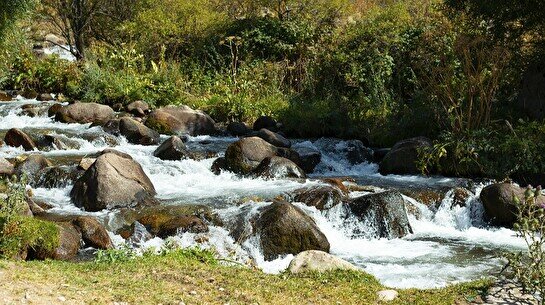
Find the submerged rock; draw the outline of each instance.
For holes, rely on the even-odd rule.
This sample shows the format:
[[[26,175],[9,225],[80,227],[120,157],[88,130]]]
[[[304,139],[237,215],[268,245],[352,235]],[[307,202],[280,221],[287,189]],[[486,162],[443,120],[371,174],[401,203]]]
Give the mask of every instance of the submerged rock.
[[[65,106],[59,109],[55,116],[55,120],[60,122],[67,123],[78,123],[83,124],[88,123],[103,124],[112,119],[115,114],[113,109],[108,106],[95,103],[81,103],[81,102]]]
[[[37,146],[30,136],[21,130],[16,128],[11,128],[6,134],[4,140],[7,145],[14,147],[23,147],[26,151],[30,151],[37,150]]]
[[[401,193],[397,191],[385,191],[385,192],[367,195],[352,199],[348,204],[349,209],[364,222],[371,231],[364,233],[370,236],[368,237],[393,239],[403,237],[413,232],[409,222],[404,200]]]
[[[143,124],[132,119],[127,117],[122,117],[119,122],[119,130],[120,134],[124,136],[130,143],[144,145],[155,145],[159,143],[159,133],[147,127]]]
[[[308,250],[300,253],[295,256],[290,263],[288,269],[291,273],[295,274],[309,272],[324,272],[338,270],[359,270],[356,266],[340,258],[325,252],[316,250]]]
[[[282,157],[272,156],[274,157],[268,157],[262,160],[260,164],[252,171],[252,174],[259,177],[281,179],[282,178],[306,178],[304,171],[300,168],[292,161]]]
[[[128,155],[111,150],[105,150],[84,174],[75,184],[70,194],[72,200],[76,205],[84,208],[88,211],[98,211],[104,209],[111,209],[121,207],[133,206],[141,204],[154,204],[155,188],[143,170],[141,166]]]
[[[157,109],[150,113],[145,122],[145,125],[163,134],[176,135],[189,135],[193,136],[200,135],[207,135],[216,133],[215,122],[204,112],[192,109],[186,106],[169,106]]]
[[[415,138],[407,139],[396,143],[388,153],[384,157],[379,166],[379,172],[384,175],[393,174],[413,174],[411,175],[421,174],[417,166],[417,162],[419,159],[419,154],[421,150],[431,149],[432,143],[428,138],[422,137],[417,137]]]
[[[276,201],[264,208],[255,222],[255,232],[258,234],[261,246],[265,259],[270,260],[276,259],[278,256],[288,254],[296,254],[308,250],[319,250],[329,252],[330,245],[326,237],[320,230],[312,218],[299,208],[287,202],[281,201]]]
[[[154,151],[153,155],[158,158],[162,160],[179,160],[191,157],[191,155],[183,141],[177,136],[173,136],[166,140]]]

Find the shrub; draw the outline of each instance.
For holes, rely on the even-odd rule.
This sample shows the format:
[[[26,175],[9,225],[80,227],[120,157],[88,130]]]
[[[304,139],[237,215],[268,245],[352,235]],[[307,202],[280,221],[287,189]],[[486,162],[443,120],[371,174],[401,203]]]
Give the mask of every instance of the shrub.
[[[516,278],[523,286],[528,291],[535,295],[539,293],[539,304],[545,304],[545,205],[536,205],[536,198],[541,195],[541,186],[534,190],[529,187],[526,192],[524,201],[515,197],[515,203],[518,210],[518,222],[513,226],[518,235],[526,242],[527,249],[522,252],[507,254],[508,263],[508,267],[513,271]]]
[[[15,181],[8,183],[7,199],[0,199],[0,257],[7,258],[18,258],[21,254],[25,253],[27,249],[39,246],[41,249],[52,250],[58,246],[59,234],[58,229],[55,224],[30,217],[21,215],[26,205],[26,184],[23,179],[21,182]]]

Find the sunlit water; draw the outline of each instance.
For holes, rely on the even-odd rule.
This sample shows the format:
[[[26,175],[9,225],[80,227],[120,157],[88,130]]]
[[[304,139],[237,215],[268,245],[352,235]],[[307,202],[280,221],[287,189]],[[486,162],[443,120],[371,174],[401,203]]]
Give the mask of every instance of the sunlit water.
[[[260,202],[260,198],[270,198],[307,186],[318,184],[321,177],[350,176],[360,183],[388,188],[419,188],[448,189],[460,184],[462,179],[430,178],[415,176],[380,176],[377,164],[364,163],[351,165],[342,154],[343,141],[328,139],[297,141],[296,147],[306,147],[322,151],[322,161],[311,178],[303,182],[291,180],[272,180],[241,178],[230,173],[215,175],[209,170],[215,158],[201,160],[163,161],[152,155],[157,146],[130,145],[124,138],[111,136],[98,127],[89,128],[90,124],[66,124],[55,122],[46,116],[47,110],[40,116],[31,118],[22,114],[21,106],[27,104],[43,105],[47,109],[48,103],[19,98],[11,102],[0,103],[0,136],[13,127],[21,128],[30,134],[56,134],[73,143],[74,147],[68,150],[51,150],[42,153],[57,164],[77,163],[81,157],[95,153],[110,147],[129,154],[140,164],[155,186],[158,198],[165,204],[205,204],[211,206],[224,221],[228,222],[243,211],[250,216],[270,202]],[[339,205],[326,212],[295,203],[313,217],[330,242],[332,253],[350,261],[377,277],[385,285],[403,288],[413,287],[422,288],[440,287],[452,283],[476,279],[499,271],[503,263],[499,258],[503,251],[522,248],[523,244],[511,230],[488,227],[483,220],[482,205],[477,198],[483,185],[476,185],[464,207],[452,206],[452,191],[447,194],[439,206],[429,208],[413,199],[406,197],[406,201],[416,207],[418,216],[410,215],[410,222],[415,233],[402,239],[365,239],[353,232],[365,230],[364,224],[350,214],[343,205]],[[220,255],[245,263],[252,262],[267,272],[278,272],[286,269],[293,256],[281,257],[271,262],[264,261],[256,236],[240,245],[234,242],[225,228],[211,226],[206,241],[195,242],[197,234],[187,233],[169,239],[183,247],[196,246],[215,249]],[[112,232],[118,227],[115,211],[90,213],[82,211],[70,202],[69,194],[72,185],[60,188],[37,188],[33,190],[35,196],[52,204],[55,213],[88,214],[101,218]],[[229,144],[237,138],[200,136],[189,139],[188,145],[192,150],[211,151],[221,156]],[[27,153],[20,149],[4,146],[0,147],[0,157],[11,158]],[[166,241],[155,238],[138,244],[139,249],[159,247]],[[115,243],[120,244],[124,242],[122,238],[111,233]]]

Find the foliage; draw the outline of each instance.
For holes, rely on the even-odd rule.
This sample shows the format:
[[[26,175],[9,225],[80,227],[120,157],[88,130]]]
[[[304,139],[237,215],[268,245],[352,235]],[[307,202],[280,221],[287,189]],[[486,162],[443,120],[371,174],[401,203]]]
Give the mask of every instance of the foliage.
[[[33,0],[0,0],[0,43],[4,38],[5,34],[8,29],[14,24],[15,20],[33,4]]]
[[[541,295],[540,304],[545,304],[545,272],[545,205],[537,205],[536,198],[541,195],[541,186],[533,190],[529,187],[526,191],[525,198],[521,200],[515,197],[515,202],[518,212],[518,222],[513,226],[518,236],[523,238],[527,247],[526,251],[522,252],[508,254],[508,267],[512,269],[517,280],[522,284],[524,288],[533,293]]]
[[[24,215],[25,208],[28,209],[26,201],[26,184],[24,180],[21,181],[13,181],[7,184],[9,186],[6,199],[0,199],[0,257],[7,258],[17,258],[26,253],[27,249],[39,246],[42,249],[50,250],[58,246],[58,229],[55,224],[48,222],[35,219]]]

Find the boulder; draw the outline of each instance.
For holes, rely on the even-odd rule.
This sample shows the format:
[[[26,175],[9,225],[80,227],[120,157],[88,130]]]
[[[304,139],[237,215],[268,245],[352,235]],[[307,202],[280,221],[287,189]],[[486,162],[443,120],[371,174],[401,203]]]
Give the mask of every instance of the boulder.
[[[53,96],[51,94],[47,93],[40,93],[42,94],[38,94],[37,98],[36,96],[37,101],[49,101],[54,100]]]
[[[278,125],[276,121],[271,117],[267,116],[261,116],[255,121],[253,125],[253,129],[254,131],[258,131],[262,129],[267,129],[274,132],[278,130]]]
[[[25,174],[30,177],[34,176],[44,169],[53,165],[51,162],[41,154],[31,154],[23,161],[17,164],[16,169],[16,174],[18,175]]]
[[[149,106],[146,102],[142,101],[139,100],[131,103],[126,107],[127,111],[128,112],[138,117],[144,117],[150,110]]]
[[[367,237],[374,238],[386,238],[391,239],[403,237],[413,232],[409,222],[404,200],[401,193],[397,191],[387,191],[379,193],[358,197],[350,200],[348,206],[352,212],[364,222],[370,228],[368,232],[363,232]]]
[[[345,140],[346,146],[343,150],[344,154],[345,154],[347,159],[350,163],[350,164],[355,165],[360,164],[366,162],[372,162],[373,158],[373,150],[365,146],[363,142],[359,140]]]
[[[132,119],[127,117],[125,117],[120,119],[119,126],[119,131],[121,135],[125,136],[130,143],[144,145],[155,145],[159,143],[159,133],[147,127],[143,124]]]
[[[341,203],[344,196],[343,192],[338,188],[334,186],[326,185],[321,185],[317,186],[314,186],[297,190],[293,193],[293,201],[298,202],[304,203],[308,206],[315,207],[319,210],[326,210],[331,208]]]
[[[10,176],[14,174],[15,172],[15,170],[13,164],[4,158],[0,158],[0,176]]]
[[[66,40],[54,34],[50,33],[46,35],[45,36],[44,41],[47,42],[51,43],[53,46],[58,45],[64,45],[66,44]]]
[[[515,205],[514,199],[515,197],[522,201],[525,200],[525,189],[510,183],[497,183],[488,186],[483,189],[480,194],[480,199],[484,207],[486,215],[490,222],[495,225],[511,227],[517,220],[517,215],[518,211]],[[545,196],[540,196],[536,198],[536,202],[538,205],[545,204]]]
[[[103,124],[98,124],[96,125],[100,125],[103,130],[108,133],[113,135],[117,136],[121,134],[120,129],[120,119],[112,119]],[[93,127],[94,123],[91,127]]]
[[[227,130],[231,135],[236,136],[243,136],[247,135],[253,131],[244,123],[240,122],[232,122],[227,126]]]
[[[110,150],[105,150],[75,184],[70,194],[71,198],[76,205],[82,207],[88,211],[97,211],[122,207],[132,206],[140,204],[154,204],[155,200],[153,198],[156,193],[155,188],[143,170],[141,166],[128,155]]]
[[[226,169],[228,168],[226,160],[224,157],[220,157],[215,160],[214,161],[211,167],[211,171],[216,175],[220,175],[222,170]]]
[[[14,147],[23,147],[26,151],[30,151],[38,149],[34,141],[25,133],[19,129],[15,128],[11,128],[6,134],[4,140],[7,145]]]
[[[59,235],[58,246],[54,249],[46,249],[39,246],[34,249],[32,254],[29,255],[33,258],[43,260],[47,259],[62,260],[69,260],[74,259],[80,249],[82,237],[80,233],[71,223],[68,222],[64,223],[58,223],[57,227],[59,231]]]
[[[188,151],[186,146],[182,140],[177,136],[173,136],[166,140],[154,151],[153,155],[158,158],[162,160],[179,160],[184,159],[190,157],[191,153]]]
[[[388,148],[378,148],[373,150],[373,162],[376,163],[380,163],[388,153],[392,149]]]
[[[104,250],[114,248],[113,244],[107,231],[103,225],[96,219],[92,217],[88,216],[79,216],[72,220],[72,223],[78,228],[81,233],[83,241],[86,246]]]
[[[261,129],[257,132],[257,136],[261,138],[271,144],[277,147],[281,147],[290,148],[291,146],[291,141],[279,134],[263,128],[264,129]]]
[[[325,252],[316,250],[309,250],[297,254],[290,262],[288,269],[291,273],[296,274],[308,272],[325,272],[339,270],[358,270],[358,268],[352,264],[340,258]]]
[[[82,124],[91,123],[96,123],[103,124],[110,120],[114,118],[115,113],[113,109],[108,106],[95,103],[75,103],[70,105],[62,107],[55,115],[55,120],[60,122],[67,123],[78,123]]]
[[[0,102],[5,101],[3,102],[7,101],[11,101],[12,100],[12,96],[10,95],[5,91],[0,91]]]
[[[54,188],[62,188],[72,184],[80,178],[83,173],[83,171],[75,166],[50,166],[41,170],[34,176],[36,176],[31,182],[32,187]]]
[[[330,245],[325,235],[321,232],[312,218],[299,208],[285,201],[276,201],[264,208],[255,222],[255,232],[258,234],[264,256],[266,260],[275,260],[279,255],[296,254],[308,250],[319,250],[329,252]]]
[[[302,169],[298,167],[295,163],[288,159],[282,157],[275,156],[271,157],[268,157],[262,160],[261,162],[252,172],[253,175],[259,177],[280,179],[283,178],[306,178],[306,175]]]
[[[33,89],[27,89],[29,88],[25,89],[21,92],[20,91],[21,96],[25,98],[26,99],[36,99],[38,95],[38,93]]]
[[[240,140],[229,145],[225,153],[225,161],[228,169],[236,173],[243,174],[249,174],[266,158],[276,156],[279,149],[258,137],[241,138]]]
[[[54,103],[56,104],[51,105],[48,110],[48,117],[52,117],[56,116],[57,113],[63,108],[62,104],[58,103]]]
[[[24,115],[31,117],[35,117],[39,116],[40,108],[38,105],[32,104],[26,104],[21,107],[22,113]]]
[[[299,154],[300,163],[298,165],[307,173],[312,173],[316,167],[321,161],[322,154],[318,150],[306,147],[299,147],[294,150]]]
[[[178,107],[174,106],[169,106],[157,109],[150,113],[145,122],[145,125],[163,134],[176,135],[190,135],[192,136],[214,134],[216,131],[215,126],[215,122],[204,112],[192,109],[186,106],[182,106]]]
[[[420,151],[428,149],[432,147],[432,143],[428,138],[422,137],[417,137],[397,142],[385,156],[379,166],[379,171],[382,175],[393,174],[399,174],[401,175],[406,174],[415,175],[420,173],[420,172],[417,166]]]

